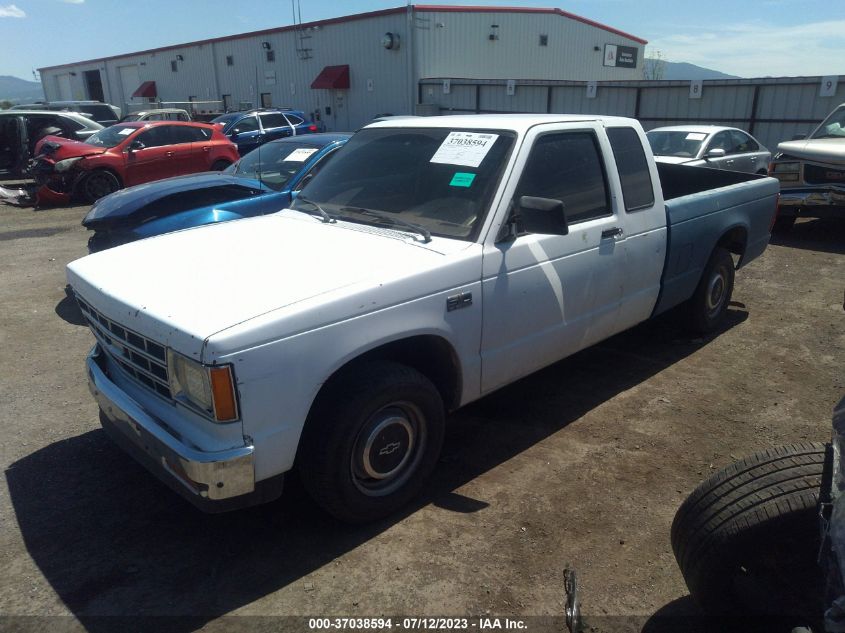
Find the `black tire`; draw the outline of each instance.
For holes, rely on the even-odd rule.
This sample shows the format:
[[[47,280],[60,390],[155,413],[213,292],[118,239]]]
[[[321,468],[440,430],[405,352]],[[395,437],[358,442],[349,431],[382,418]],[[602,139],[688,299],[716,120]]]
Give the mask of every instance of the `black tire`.
[[[109,171],[104,169],[98,169],[85,176],[79,187],[83,198],[89,203],[93,203],[97,200],[121,188],[120,182],[116,175]]]
[[[700,281],[694,293],[687,306],[689,325],[694,332],[700,334],[707,334],[717,329],[724,318],[731,298],[734,284],[735,272],[733,260],[730,253],[722,247],[716,247],[713,252],[705,268]]]
[[[820,541],[817,514],[827,446],[821,443],[802,443],[766,450],[739,461],[719,471],[698,486],[679,508],[671,528],[671,539],[675,556],[693,599],[710,615],[816,616],[821,613],[822,579],[817,563]]]
[[[231,165],[230,161],[224,160],[216,160],[211,166],[210,171],[222,171]]]
[[[306,424],[297,461],[304,485],[316,502],[336,518],[351,523],[362,523],[385,517],[408,503],[418,492],[435,467],[443,442],[445,413],[441,396],[430,380],[412,368],[392,362],[376,361],[359,366],[337,379],[318,400]]]
[[[796,221],[796,216],[778,216],[775,221],[772,229],[773,233],[785,234],[791,231]]]

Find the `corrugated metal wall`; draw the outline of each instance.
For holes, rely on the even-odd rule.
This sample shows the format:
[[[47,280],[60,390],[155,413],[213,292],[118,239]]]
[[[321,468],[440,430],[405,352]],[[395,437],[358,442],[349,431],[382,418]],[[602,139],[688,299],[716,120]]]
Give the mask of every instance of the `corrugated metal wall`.
[[[120,67],[137,65],[139,81],[155,81],[159,100],[163,101],[220,100],[225,93],[234,106],[244,101],[260,107],[262,93],[268,93],[272,105],[293,107],[309,112],[317,108],[331,108],[331,115],[322,115],[331,130],[352,130],[383,113],[408,113],[416,91],[414,80],[409,77],[408,46],[403,37],[398,49],[388,50],[381,43],[383,35],[388,32],[405,34],[407,19],[403,12],[296,31],[292,30],[193,45],[107,60],[92,64],[67,66],[41,71],[47,100],[59,100],[59,75],[71,73],[72,99],[90,99],[84,80],[84,70],[100,70],[106,100],[125,109],[128,105],[125,95],[131,95],[139,86],[122,86]],[[350,89],[341,91],[315,90],[309,87],[324,66],[350,65]],[[275,61],[268,61],[262,42],[268,42],[275,55]],[[232,66],[227,65],[227,56],[232,56]],[[178,69],[174,72],[170,66],[174,61]]]
[[[700,98],[690,98],[690,82],[662,81],[598,82],[595,98],[587,98],[587,82],[518,81],[515,93],[508,96],[506,81],[474,80],[443,78],[421,80],[418,91],[420,103],[436,105],[442,114],[466,112],[498,112],[577,113],[628,116],[639,119],[646,129],[686,123],[703,123],[732,126],[748,130],[770,149],[775,149],[778,143],[809,131],[840,103],[845,102],[845,76],[839,78],[836,93],[830,97],[820,97],[822,77],[811,77],[704,81]],[[450,79],[451,94],[443,94],[443,79]]]
[[[551,13],[484,12],[426,11],[415,12],[416,67],[419,77],[452,77],[498,79],[634,80],[643,78],[643,44],[617,34],[564,16]],[[637,68],[607,67],[603,65],[605,43],[637,48]],[[540,45],[540,35],[547,35],[547,45]]]

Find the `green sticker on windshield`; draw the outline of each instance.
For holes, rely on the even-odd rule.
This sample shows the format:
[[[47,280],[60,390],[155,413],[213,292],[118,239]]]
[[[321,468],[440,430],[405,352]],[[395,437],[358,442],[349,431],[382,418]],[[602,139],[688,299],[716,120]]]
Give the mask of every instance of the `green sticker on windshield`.
[[[463,172],[456,172],[453,176],[452,180],[449,184],[454,187],[470,187],[475,178],[476,174]]]

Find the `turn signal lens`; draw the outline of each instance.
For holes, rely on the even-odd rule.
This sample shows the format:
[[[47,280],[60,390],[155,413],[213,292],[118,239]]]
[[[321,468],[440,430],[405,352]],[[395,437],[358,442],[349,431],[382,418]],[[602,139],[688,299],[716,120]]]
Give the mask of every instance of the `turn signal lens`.
[[[308,130],[313,133],[313,132],[317,132],[318,130],[317,126],[313,124],[311,124],[310,126],[309,124]]]
[[[225,422],[237,419],[238,413],[232,374],[230,367],[226,366],[222,367],[213,367],[209,368],[209,373],[211,382],[215,419],[220,422]]]

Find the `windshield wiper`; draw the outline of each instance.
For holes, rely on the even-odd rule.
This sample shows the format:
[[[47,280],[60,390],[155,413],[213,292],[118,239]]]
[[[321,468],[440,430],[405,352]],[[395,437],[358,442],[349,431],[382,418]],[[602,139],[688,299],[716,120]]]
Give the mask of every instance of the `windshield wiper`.
[[[327,223],[335,223],[337,220],[323,209],[319,204],[305,197],[300,194],[296,197],[295,204],[301,201],[311,205],[317,212],[322,218],[322,222]]]
[[[425,243],[432,241],[432,239],[429,231],[420,225],[409,222],[396,217],[365,208],[355,207],[340,207],[341,212],[347,211],[356,213],[377,219],[379,224],[387,224],[404,227],[422,235]]]

